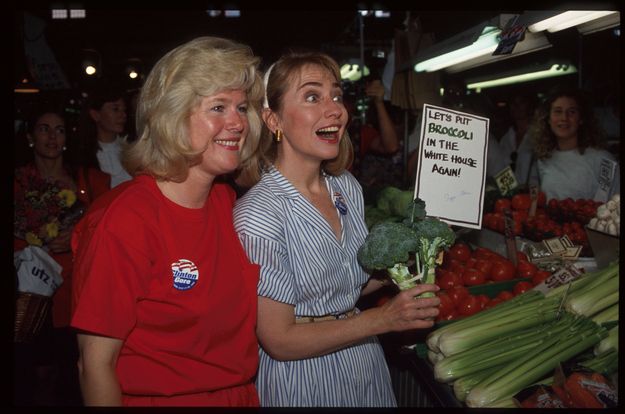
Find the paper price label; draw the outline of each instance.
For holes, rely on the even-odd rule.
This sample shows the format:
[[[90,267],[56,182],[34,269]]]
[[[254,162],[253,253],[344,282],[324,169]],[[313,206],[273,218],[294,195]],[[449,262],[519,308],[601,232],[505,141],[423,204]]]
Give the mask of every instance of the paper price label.
[[[495,175],[495,180],[496,184],[500,191],[502,195],[506,196],[505,195],[518,186],[518,182],[512,169],[508,166]]]

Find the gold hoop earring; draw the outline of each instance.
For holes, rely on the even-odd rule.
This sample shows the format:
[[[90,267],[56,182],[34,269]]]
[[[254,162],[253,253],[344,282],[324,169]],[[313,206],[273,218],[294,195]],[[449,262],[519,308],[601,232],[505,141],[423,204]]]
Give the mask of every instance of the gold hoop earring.
[[[281,130],[277,129],[275,132],[275,138],[276,142],[280,143],[283,137],[283,134]]]

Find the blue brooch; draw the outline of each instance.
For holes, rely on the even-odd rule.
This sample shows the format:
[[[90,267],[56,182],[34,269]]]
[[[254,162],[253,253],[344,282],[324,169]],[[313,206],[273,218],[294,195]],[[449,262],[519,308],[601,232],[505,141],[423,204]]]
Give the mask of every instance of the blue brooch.
[[[347,206],[342,196],[339,192],[334,192],[334,203],[341,215],[346,215],[347,213]]]

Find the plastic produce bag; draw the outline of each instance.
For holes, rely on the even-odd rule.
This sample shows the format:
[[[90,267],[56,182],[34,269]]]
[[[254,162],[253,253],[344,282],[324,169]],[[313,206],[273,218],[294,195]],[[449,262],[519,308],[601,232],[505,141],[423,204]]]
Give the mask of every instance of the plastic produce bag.
[[[46,251],[39,247],[35,246],[29,246],[24,249],[14,253],[14,265],[17,272],[17,291],[22,292],[33,293],[45,296],[52,296],[58,287],[63,283],[63,279],[61,275],[62,270],[62,266],[53,259]]]

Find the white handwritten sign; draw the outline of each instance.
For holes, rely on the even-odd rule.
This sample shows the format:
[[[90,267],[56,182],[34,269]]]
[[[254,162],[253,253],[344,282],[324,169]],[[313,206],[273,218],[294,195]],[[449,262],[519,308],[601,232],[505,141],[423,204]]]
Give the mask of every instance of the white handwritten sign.
[[[471,228],[481,228],[483,200],[486,172],[486,162],[489,126],[489,119],[483,117],[425,104],[423,110],[423,118],[419,150],[418,165],[416,176],[415,195],[425,201],[428,216],[433,216],[451,224]]]

